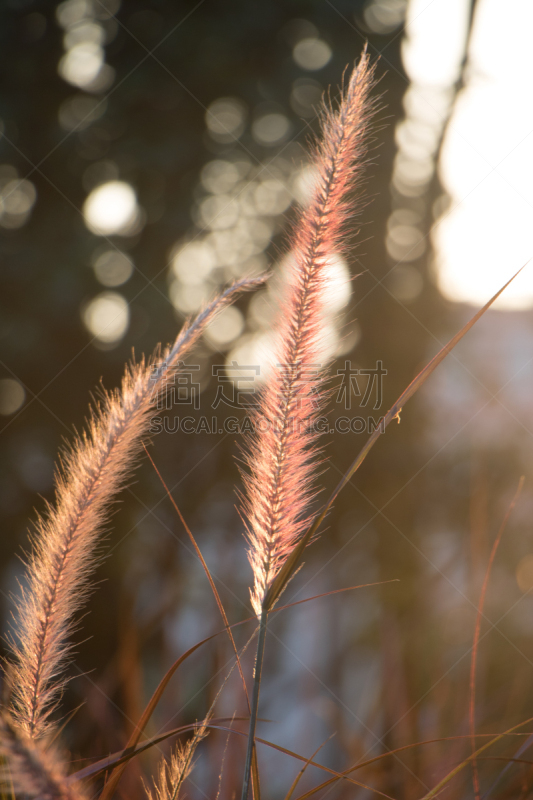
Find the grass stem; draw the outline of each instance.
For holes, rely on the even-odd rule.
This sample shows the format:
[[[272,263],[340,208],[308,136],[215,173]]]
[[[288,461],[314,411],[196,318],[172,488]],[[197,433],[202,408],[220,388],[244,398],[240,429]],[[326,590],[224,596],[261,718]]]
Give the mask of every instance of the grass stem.
[[[257,718],[260,689],[262,669],[265,646],[267,626],[268,612],[264,605],[261,614],[254,675],[254,681],[251,708],[249,733],[241,800],[248,800],[251,772],[253,754],[255,742],[255,731]]]

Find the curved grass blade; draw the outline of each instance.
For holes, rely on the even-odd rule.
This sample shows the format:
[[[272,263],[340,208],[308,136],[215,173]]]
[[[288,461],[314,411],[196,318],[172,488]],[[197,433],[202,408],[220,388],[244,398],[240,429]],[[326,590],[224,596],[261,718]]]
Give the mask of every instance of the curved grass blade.
[[[412,381],[382,419],[331,495],[323,509],[289,556],[271,586],[265,598],[265,606],[270,610],[290,580],[307,545],[316,533],[332,505],[342,489],[346,486],[362,463],[378,439],[393,419],[397,418],[405,405],[439,365],[498,298],[502,293],[526,266],[525,264],[471,319],[436,355]]]
[[[116,767],[127,762],[136,756],[167,739],[180,734],[195,731],[204,726],[205,722],[197,722],[175,728],[146,741],[132,749],[131,748],[118,751],[73,773],[68,777],[66,782],[70,783],[89,778],[93,778],[103,772],[105,772],[112,767]],[[232,721],[246,721],[247,717],[228,717],[226,718],[216,718],[206,725],[218,730],[220,723]]]
[[[177,728],[159,735],[137,746],[129,751],[123,750],[97,762],[73,774],[67,779],[68,783],[94,776],[109,769],[109,767],[126,762],[150,748],[171,737],[197,728],[205,724],[203,722]],[[298,754],[286,748],[263,739],[256,737],[256,742],[260,743],[298,760],[309,766],[313,766],[334,776],[334,780],[345,780],[353,785],[363,788],[389,800],[394,800],[394,798],[374,788],[350,778],[346,775]],[[248,733],[211,722],[207,724],[208,728],[238,735],[244,738],[248,737]],[[231,718],[233,722],[236,718]]]
[[[373,764],[385,758],[413,748],[428,744],[456,741],[460,739],[471,739],[470,735],[459,735],[450,737],[442,737],[409,744],[388,751],[365,761],[358,763],[342,772],[342,776],[347,775],[354,771],[358,770]],[[326,788],[336,782],[339,778],[333,778],[328,780],[299,796],[296,800],[305,800],[321,790]],[[530,736],[529,733],[518,734],[511,732],[505,732],[502,736],[510,735],[519,736]],[[496,734],[478,734],[478,738],[494,738]],[[508,760],[513,761],[510,757]]]
[[[483,745],[465,759],[456,767],[452,770],[431,790],[421,800],[431,800],[438,795],[443,788],[472,761],[480,754],[491,746],[504,738],[508,734],[513,732],[517,729],[526,724],[533,721],[533,716],[523,722],[509,729],[503,733],[498,735]]]
[[[202,645],[219,635],[220,631],[202,640],[189,649],[175,661],[158,685],[128,741],[126,748],[122,752],[125,757],[128,754],[135,754],[135,750],[144,729],[170,680],[180,665]],[[110,800],[122,775],[129,757],[126,757],[111,775],[100,796],[99,800]]]
[[[518,487],[509,507],[493,544],[483,582],[477,611],[472,651],[470,675],[469,722],[470,734],[472,738],[472,752],[475,752],[475,698],[477,658],[484,604],[490,575],[497,550],[511,514],[521,493],[526,476],[521,476]],[[473,781],[475,800],[480,800],[480,786],[476,759],[474,758],[472,763],[473,771]]]
[[[238,668],[247,702],[248,709],[250,712],[250,702],[246,683],[242,669],[240,659],[236,645],[223,604],[203,555],[193,535],[172,495],[161,474],[146,447],[145,451],[175,510],[189,538],[197,556],[200,561],[210,585],[212,591],[235,654]]]
[[[283,754],[288,755],[298,760],[303,762],[308,766],[314,766],[335,776],[336,780],[341,779],[365,789],[389,800],[394,800],[393,798],[377,789],[355,780],[345,775],[312,760],[298,754],[288,749],[255,736],[255,741],[275,749]],[[246,732],[240,735],[247,736]]]
[[[484,794],[482,800],[487,800],[492,794],[500,780],[501,780],[510,768],[510,764],[506,765],[495,779],[490,787]],[[519,757],[525,753],[531,746],[533,742],[533,734],[529,734],[527,739],[520,747],[514,756],[515,759]]]
[[[306,763],[299,772],[296,776],[284,800],[290,800],[298,784],[306,770],[310,764],[317,754],[328,741],[332,738],[334,734],[333,734],[321,744],[313,753]]]
[[[200,549],[192,533],[162,476],[146,447],[144,447],[145,451],[171,502],[186,532],[201,563],[208,580],[228,635],[236,658],[237,666],[243,687],[249,714],[251,711],[250,701],[247,686],[242,668],[241,662],[237,648],[225,610],[211,574]],[[260,792],[257,759],[254,748],[252,756],[252,765],[253,795],[256,800],[260,800]]]
[[[360,786],[366,786],[348,779],[349,773],[373,764],[387,757],[409,749],[427,744],[438,743],[460,739],[470,739],[470,735],[461,735],[452,737],[443,737],[405,745],[377,756],[353,766],[341,773],[337,772],[313,761],[315,754],[309,759],[256,736],[256,741],[302,761],[307,765],[323,769],[335,776],[327,781],[299,796],[298,800],[305,800],[322,789],[326,788],[339,780],[345,779]],[[68,783],[93,777],[138,755],[165,740],[179,734],[195,730],[205,723],[194,723],[189,725],[181,726],[144,742],[129,752],[125,750],[119,751],[72,774],[65,780]],[[218,723],[226,721],[247,721],[246,718],[238,718],[232,717],[213,720],[206,726],[214,730],[236,734],[242,737],[248,736],[245,732],[223,726]],[[522,734],[514,733],[515,729],[511,729],[501,734],[479,734],[480,737],[492,737],[487,746],[508,735],[522,736],[530,736],[529,732]],[[370,787],[365,787],[383,796],[389,797]],[[523,725],[533,721],[532,717],[519,725]],[[517,759],[504,758],[508,761],[517,761]]]
[[[129,758],[141,751],[135,749],[143,732],[169,681],[178,667],[200,646],[231,628],[239,626],[248,622],[256,621],[257,617],[253,616],[232,625],[202,640],[187,651],[172,665],[158,686],[131,736],[125,749],[120,752],[122,756],[116,754],[96,763],[106,763],[103,767],[96,769],[97,772],[115,766],[118,771],[112,773],[98,800],[109,800],[119,781]],[[364,588],[384,583],[393,582],[399,579],[392,579],[392,581],[377,582],[349,587],[325,593],[308,598],[277,608],[276,612],[323,597],[359,588]],[[82,774],[83,770],[70,776],[70,779],[80,779],[94,773],[90,772]],[[257,776],[257,757],[254,750],[252,769]],[[257,782],[253,792],[259,791],[258,776],[252,779]],[[253,795],[259,800],[259,794]],[[182,730],[191,729],[186,727]]]
[[[356,585],[326,592],[281,606],[271,609],[269,613],[282,611],[310,601],[349,591],[355,589],[365,588],[387,584],[393,582],[400,582],[400,579],[396,578],[383,581],[373,582],[365,584]]]
[[[519,763],[528,765],[533,767],[533,760],[522,759],[514,757],[498,756],[482,756],[477,760],[484,761],[482,760],[493,761],[504,761],[510,763]]]

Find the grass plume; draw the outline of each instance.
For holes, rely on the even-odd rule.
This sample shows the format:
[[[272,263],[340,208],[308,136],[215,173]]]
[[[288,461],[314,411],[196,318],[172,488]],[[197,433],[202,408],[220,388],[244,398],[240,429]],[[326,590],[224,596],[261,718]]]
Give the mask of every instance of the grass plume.
[[[39,800],[85,800],[86,796],[80,784],[68,785],[62,761],[50,745],[43,747],[42,742],[36,742],[18,731],[7,713],[0,713],[0,754],[6,759],[7,763],[0,772],[0,782],[6,793],[12,789],[16,796],[23,796],[27,798],[39,798]]]
[[[325,104],[322,113],[322,140],[316,147],[312,162],[316,176],[310,203],[299,215],[292,238],[291,269],[279,315],[273,370],[256,414],[256,430],[262,431],[249,444],[247,455],[248,475],[244,478],[246,498],[243,507],[249,543],[248,555],[254,578],[251,599],[254,610],[260,619],[248,744],[241,800],[248,798],[267,622],[269,589],[309,526],[310,502],[314,493],[313,480],[317,459],[317,420],[323,404],[320,391],[322,377],[320,340],[328,262],[333,254],[343,249],[347,219],[353,212],[353,205],[348,203],[348,191],[358,184],[364,171],[370,117],[376,107],[369,94],[374,84],[374,69],[365,50],[350,77],[337,109]]]
[[[194,768],[193,759],[196,748],[200,741],[207,735],[205,726],[201,726],[184,746],[179,743],[168,761],[164,758],[160,760],[158,778],[154,783],[154,794],[145,786],[148,800],[179,800],[180,792],[184,782]]]
[[[119,390],[103,394],[88,423],[88,432],[82,435],[64,452],[60,469],[56,475],[56,505],[48,507],[46,515],[38,520],[27,567],[27,583],[17,604],[18,638],[12,637],[12,645],[17,661],[17,677],[12,696],[13,723],[26,737],[35,739],[44,736],[50,727],[50,717],[64,685],[64,667],[70,648],[66,640],[72,629],[74,616],[86,598],[89,589],[87,579],[94,565],[96,547],[110,503],[129,475],[142,446],[142,438],[147,432],[154,403],[168,387],[183,357],[195,343],[217,312],[234,300],[239,292],[257,286],[263,278],[238,281],[216,298],[190,323],[185,324],[173,345],[160,356],[128,367]]]
[[[254,578],[251,600],[256,614],[260,616],[268,589],[309,523],[309,502],[313,494],[312,479],[316,464],[316,432],[313,427],[320,411],[320,325],[326,285],[326,266],[331,255],[342,250],[346,221],[353,213],[353,203],[348,203],[348,191],[360,181],[364,169],[369,119],[376,105],[369,97],[374,81],[368,55],[364,52],[347,85],[337,110],[325,105],[322,114],[322,141],[316,148],[312,162],[317,175],[310,204],[303,209],[295,226],[292,242],[292,267],[281,308],[272,375],[264,391],[256,417],[260,433],[250,443],[246,459],[250,474],[245,478],[246,497],[244,507],[249,543],[249,556]]]

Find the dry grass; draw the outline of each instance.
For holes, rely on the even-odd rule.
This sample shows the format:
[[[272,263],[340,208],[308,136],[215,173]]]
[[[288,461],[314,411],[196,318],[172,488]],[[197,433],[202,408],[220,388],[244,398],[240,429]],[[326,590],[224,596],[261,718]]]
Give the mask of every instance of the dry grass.
[[[310,503],[313,493],[313,476],[317,467],[316,445],[318,434],[315,425],[324,405],[321,389],[323,378],[321,329],[328,260],[345,247],[344,228],[348,215],[357,211],[347,200],[348,191],[359,186],[364,169],[370,118],[375,104],[369,100],[374,78],[368,55],[364,53],[358,66],[353,72],[337,109],[323,107],[322,136],[312,161],[316,176],[312,198],[296,223],[292,241],[290,270],[281,302],[276,333],[277,337],[269,382],[264,391],[255,418],[255,429],[262,431],[250,442],[246,460],[249,471],[244,480],[246,491],[244,510],[250,543],[249,558],[255,578],[251,596],[254,611],[260,617],[268,590],[310,522]]]
[[[102,394],[99,405],[92,413],[88,428],[62,456],[60,469],[56,476],[56,504],[37,522],[31,555],[27,563],[27,581],[17,605],[16,629],[11,638],[16,665],[12,671],[11,721],[5,728],[11,732],[11,742],[18,731],[22,754],[28,742],[45,758],[45,746],[39,751],[39,741],[50,737],[53,725],[50,720],[65,684],[64,669],[70,650],[68,638],[72,631],[74,616],[86,600],[90,587],[90,576],[95,565],[98,541],[111,502],[130,474],[141,449],[143,436],[147,436],[153,408],[170,383],[183,357],[197,341],[212,318],[242,291],[262,284],[263,277],[237,282],[206,307],[193,322],[185,325],[173,345],[162,354],[127,368],[120,391]],[[19,780],[22,771],[18,768],[11,773],[16,787],[33,797]]]
[[[202,725],[185,745],[178,744],[169,761],[164,758],[160,760],[158,779],[154,783],[154,795],[149,788],[146,789],[148,800],[177,800],[184,782],[192,770],[194,753],[198,744],[206,736],[206,729]]]
[[[93,795],[88,783],[115,768],[99,796],[108,800],[114,795],[126,761],[166,739],[170,733],[139,743],[148,720],[174,672],[203,642],[191,647],[166,673],[124,750],[69,776],[66,759],[52,740],[58,738],[56,712],[65,684],[65,666],[71,652],[70,637],[76,624],[75,617],[88,596],[102,532],[113,499],[129,477],[146,438],[155,401],[165,392],[186,352],[196,343],[210,319],[242,291],[252,289],[264,280],[260,278],[238,282],[213,301],[192,323],[186,324],[173,345],[162,354],[128,367],[120,390],[102,394],[85,432],[63,453],[56,477],[56,502],[38,522],[27,564],[27,580],[18,602],[16,626],[12,636],[11,698],[0,714],[0,753],[7,763],[1,777],[6,794],[48,800],[79,800]],[[345,221],[355,212],[347,191],[360,188],[365,162],[369,121],[376,105],[371,98],[374,72],[366,51],[351,76],[336,108],[323,106],[322,138],[313,155],[317,178],[311,203],[299,215],[291,241],[292,264],[280,310],[274,368],[255,417],[260,432],[247,443],[242,511],[247,525],[248,554],[253,573],[252,606],[260,620],[246,759],[241,797],[246,800],[251,785],[255,800],[260,800],[259,772],[254,747],[260,688],[267,619],[281,593],[298,568],[303,549],[316,533],[334,499],[362,462],[382,431],[375,432],[318,516],[310,511],[316,488],[316,469],[320,457],[314,423],[324,405],[323,370],[318,370],[325,269],[329,258],[345,246]],[[194,751],[210,726],[243,735],[219,719],[197,725],[187,743],[178,745],[170,759],[161,761],[153,789],[145,788],[149,800],[176,800],[193,765]],[[371,767],[391,753],[360,762],[341,773],[292,751],[267,743],[304,764],[299,775],[288,790],[287,799],[294,794],[299,780],[310,765],[326,771],[329,779],[301,796],[301,800],[339,781],[387,797],[378,787],[371,788],[353,777],[353,771]],[[383,429],[493,301],[494,297],[415,379],[385,416]],[[495,742],[501,740],[502,734],[478,748],[445,776],[426,797],[434,797],[460,771],[474,761]],[[200,554],[233,646],[237,651],[221,601],[204,559]]]

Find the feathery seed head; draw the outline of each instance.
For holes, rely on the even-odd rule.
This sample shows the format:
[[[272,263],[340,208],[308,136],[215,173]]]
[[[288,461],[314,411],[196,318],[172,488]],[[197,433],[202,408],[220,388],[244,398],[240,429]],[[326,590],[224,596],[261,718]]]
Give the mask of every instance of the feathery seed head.
[[[179,800],[183,783],[190,774],[194,766],[193,759],[197,745],[207,734],[205,725],[201,725],[196,731],[193,737],[184,745],[178,744],[168,761],[164,758],[160,761],[157,781],[154,780],[154,793],[145,785],[148,800]]]
[[[368,96],[374,83],[374,69],[365,50],[344,91],[337,109],[324,105],[322,116],[322,136],[313,156],[316,178],[311,203],[301,211],[292,236],[292,265],[281,305],[274,362],[270,381],[263,391],[256,417],[256,430],[260,431],[247,445],[246,460],[250,473],[244,477],[246,496],[243,505],[249,543],[249,558],[254,576],[251,598],[256,615],[260,615],[268,589],[309,524],[308,507],[314,493],[313,485],[316,463],[317,430],[314,426],[324,402],[323,371],[320,361],[320,331],[328,257],[343,249],[344,224],[352,210],[347,200],[347,192],[358,184],[363,174],[368,135],[368,124],[376,105]]]
[[[70,651],[67,641],[73,627],[73,619],[90,591],[88,578],[95,564],[95,552],[111,501],[129,476],[141,449],[141,440],[150,427],[150,417],[157,398],[167,390],[185,355],[198,339],[207,325],[220,309],[232,302],[240,291],[248,290],[262,284],[264,277],[236,282],[207,306],[193,321],[184,325],[174,344],[148,363],[142,361],[127,368],[120,391],[102,393],[88,423],[88,432],[76,437],[74,444],[63,453],[60,472],[56,473],[56,504],[38,521],[27,566],[27,583],[17,603],[17,634],[11,637],[11,646],[18,664],[17,679],[14,686],[11,709],[13,724],[24,736],[34,739],[42,737],[49,731],[49,719],[64,685],[64,667]]]
[[[85,800],[87,794],[79,783],[68,784],[62,760],[52,745],[34,741],[21,733],[14,724],[10,716],[5,710],[0,709],[0,754],[6,762],[0,769],[0,788],[10,794],[12,788],[17,796],[42,800]]]

